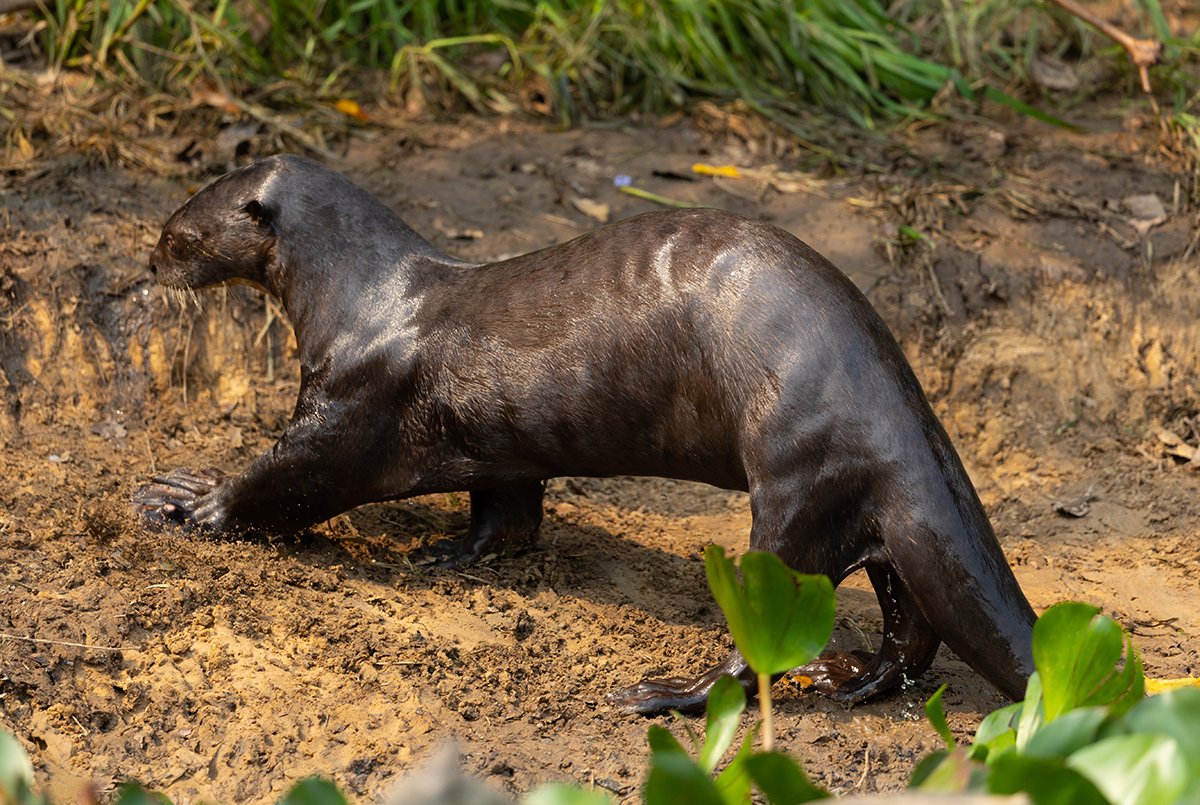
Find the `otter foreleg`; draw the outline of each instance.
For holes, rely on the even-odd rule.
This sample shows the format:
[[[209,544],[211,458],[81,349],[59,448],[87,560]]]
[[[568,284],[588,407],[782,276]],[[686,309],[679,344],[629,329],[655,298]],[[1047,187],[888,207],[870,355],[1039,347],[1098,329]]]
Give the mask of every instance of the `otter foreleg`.
[[[367,469],[373,464],[367,445],[380,443],[372,439],[347,439],[335,421],[313,417],[293,421],[277,443],[239,475],[226,477],[216,470],[178,470],[155,477],[153,482],[138,489],[133,496],[134,505],[147,523],[156,527],[171,523],[220,535],[247,532],[293,533],[377,497],[374,480]]]
[[[132,497],[135,508],[151,528],[160,529],[171,523],[183,523],[191,520],[195,507],[202,498],[210,493],[226,480],[226,475],[215,467],[201,470],[180,469],[154,476],[151,482],[138,488]]]

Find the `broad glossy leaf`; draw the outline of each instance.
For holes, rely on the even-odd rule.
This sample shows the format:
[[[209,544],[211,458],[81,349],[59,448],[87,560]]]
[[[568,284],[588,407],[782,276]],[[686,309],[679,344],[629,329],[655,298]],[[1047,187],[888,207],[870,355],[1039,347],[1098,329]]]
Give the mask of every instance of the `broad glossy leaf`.
[[[579,786],[562,783],[554,783],[538,787],[521,800],[522,805],[612,805],[613,799],[602,791],[595,789],[585,789]]]
[[[1027,684],[1026,695],[1016,722],[1015,746],[1022,751],[1045,721],[1044,709],[1043,690],[1040,673],[1036,671],[1031,675]]]
[[[790,805],[828,798],[830,794],[811,782],[797,762],[787,755],[777,752],[766,752],[751,755],[745,759],[745,765],[753,782],[763,793],[772,805]]]
[[[1095,784],[1078,772],[1054,761],[1024,756],[1012,751],[999,754],[988,762],[991,770],[987,783],[989,793],[1007,795],[1025,792],[1035,805],[1110,805]]]
[[[302,780],[290,789],[279,802],[278,805],[347,805],[346,799],[331,781],[316,777],[312,777]]]
[[[644,790],[644,805],[675,805],[679,803],[692,803],[696,805],[726,805],[713,780],[684,754],[672,752],[663,752],[652,755],[652,765]]]
[[[943,684],[927,701],[925,705],[925,712],[928,719],[942,740],[948,750],[953,750],[957,744],[949,727],[942,702],[942,697],[948,685]]]
[[[1034,661],[1041,679],[1046,721],[1052,721],[1060,715],[1077,707],[1109,704],[1117,714],[1137,703],[1144,694],[1144,678],[1138,653],[1115,621],[1099,614],[1098,607],[1075,602],[1064,602],[1045,611],[1035,624],[1033,642]],[[1124,656],[1123,667],[1118,666]]]
[[[687,752],[672,733],[664,727],[657,725],[653,725],[648,728],[647,738],[652,753],[675,753],[687,757]]]
[[[751,782],[745,762],[752,752],[752,745],[757,729],[752,729],[747,731],[742,744],[735,756],[716,779],[715,784],[726,805],[739,805],[750,802]]]
[[[171,805],[171,801],[164,794],[148,791],[137,783],[129,782],[119,786],[113,801],[113,805]]]
[[[1090,779],[1104,794],[1113,805],[1140,805],[1144,803],[1174,803],[1189,783],[1187,765],[1179,746],[1173,738],[1156,734],[1137,734],[1111,737],[1081,749],[1067,759],[1067,765]]]
[[[714,685],[710,692],[706,710],[705,739],[697,760],[698,764],[706,773],[711,774],[732,744],[746,704],[745,692],[740,683],[731,676],[722,676]]]
[[[1173,691],[1144,699],[1132,708],[1120,723],[1118,729],[1130,732],[1164,734],[1175,739],[1189,769],[1189,777],[1200,782],[1200,689],[1188,688]]]
[[[744,586],[737,582],[732,563],[719,546],[709,546],[705,555],[708,580],[714,596],[725,613],[732,638],[755,673],[776,674],[813,660],[827,644],[832,630],[836,600],[831,582],[825,576],[798,574],[771,553],[751,552],[743,556],[741,564]]]
[[[1001,752],[1014,746],[1016,733],[1015,726],[1022,714],[1023,702],[1018,702],[989,713],[980,724],[969,752],[972,759],[984,761],[993,753]]]
[[[0,801],[18,802],[18,792],[31,789],[33,781],[33,767],[24,748],[15,737],[0,729]]]
[[[987,775],[987,767],[973,760],[963,749],[937,751],[921,760],[910,779],[909,787],[934,794],[957,794],[976,791],[983,791]]]
[[[1024,747],[1023,751],[1026,755],[1048,759],[1062,759],[1079,749],[1094,742],[1099,731],[1108,714],[1106,709],[1101,707],[1089,707],[1072,710],[1064,714],[1054,721],[1042,726]]]

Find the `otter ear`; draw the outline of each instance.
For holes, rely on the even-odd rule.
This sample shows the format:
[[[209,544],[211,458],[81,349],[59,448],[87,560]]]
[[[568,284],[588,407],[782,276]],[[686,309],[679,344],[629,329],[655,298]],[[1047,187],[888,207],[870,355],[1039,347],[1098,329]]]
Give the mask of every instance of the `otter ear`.
[[[266,230],[274,229],[275,221],[275,211],[267,207],[261,202],[257,200],[251,200],[244,205],[243,210],[250,219],[258,228]]]

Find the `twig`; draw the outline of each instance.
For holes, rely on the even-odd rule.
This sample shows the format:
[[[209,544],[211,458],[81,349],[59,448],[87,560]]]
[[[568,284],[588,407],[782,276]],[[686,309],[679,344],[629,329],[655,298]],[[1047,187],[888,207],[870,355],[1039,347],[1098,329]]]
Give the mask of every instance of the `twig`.
[[[0,0],[0,14],[5,14],[34,9],[38,7],[39,3],[35,0]]]
[[[0,639],[8,639],[35,643],[102,651],[140,651],[140,649],[125,647],[99,646],[66,641],[60,641],[48,639],[31,637],[0,632]]]
[[[1133,64],[1137,67],[1143,90],[1149,95],[1151,91],[1148,73],[1148,68],[1158,63],[1161,57],[1163,46],[1160,41],[1139,39],[1134,37],[1072,0],[1050,0],[1062,9],[1091,25],[1110,38],[1126,50]]]

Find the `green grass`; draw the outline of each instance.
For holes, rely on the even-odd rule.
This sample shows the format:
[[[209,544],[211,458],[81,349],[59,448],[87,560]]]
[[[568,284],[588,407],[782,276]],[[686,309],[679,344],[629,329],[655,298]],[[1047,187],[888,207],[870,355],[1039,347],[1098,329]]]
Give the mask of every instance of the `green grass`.
[[[90,69],[104,78],[185,96],[200,75],[237,97],[270,100],[323,97],[371,86],[420,95],[421,102],[508,111],[532,92],[562,119],[678,108],[695,98],[735,99],[784,124],[809,109],[833,112],[864,126],[926,112],[946,87],[970,99],[987,84],[985,96],[1025,113],[1008,93],[1030,89],[1025,67],[1038,49],[1086,51],[1091,37],[1079,24],[1033,0],[892,0],[803,0],[790,4],[767,0],[347,0],[259,0],[250,2],[173,0],[51,0],[39,43],[54,65]],[[1165,25],[1157,0],[1140,0],[1148,32]],[[1172,41],[1172,53],[1196,53],[1196,37]],[[371,84],[360,80],[365,69],[390,80]]]

